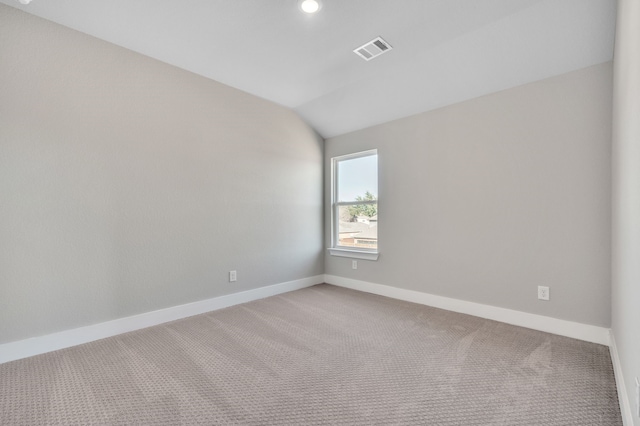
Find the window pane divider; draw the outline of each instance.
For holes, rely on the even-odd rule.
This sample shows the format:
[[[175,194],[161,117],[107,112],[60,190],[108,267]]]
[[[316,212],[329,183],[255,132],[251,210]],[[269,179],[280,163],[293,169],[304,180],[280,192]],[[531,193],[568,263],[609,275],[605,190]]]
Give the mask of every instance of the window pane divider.
[[[378,200],[369,200],[365,201],[359,201],[339,202],[335,202],[336,207],[337,206],[349,206],[354,205],[373,204],[377,204]]]

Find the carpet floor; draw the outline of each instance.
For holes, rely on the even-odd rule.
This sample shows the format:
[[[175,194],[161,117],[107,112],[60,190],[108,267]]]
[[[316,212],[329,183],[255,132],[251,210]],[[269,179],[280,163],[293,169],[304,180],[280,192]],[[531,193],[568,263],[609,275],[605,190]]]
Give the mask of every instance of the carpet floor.
[[[351,425],[546,425],[600,425],[613,426],[622,424],[609,351],[607,347],[483,319],[323,284],[62,350],[0,365],[0,424],[5,425]]]

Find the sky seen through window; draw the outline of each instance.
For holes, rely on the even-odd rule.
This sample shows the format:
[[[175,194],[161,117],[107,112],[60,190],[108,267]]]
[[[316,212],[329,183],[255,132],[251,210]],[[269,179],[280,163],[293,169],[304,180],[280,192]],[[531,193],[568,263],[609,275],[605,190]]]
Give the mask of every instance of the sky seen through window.
[[[338,201],[342,202],[355,201],[357,196],[363,196],[368,191],[378,198],[377,155],[369,155],[371,156],[362,157],[338,162],[338,186],[339,190],[338,197]]]

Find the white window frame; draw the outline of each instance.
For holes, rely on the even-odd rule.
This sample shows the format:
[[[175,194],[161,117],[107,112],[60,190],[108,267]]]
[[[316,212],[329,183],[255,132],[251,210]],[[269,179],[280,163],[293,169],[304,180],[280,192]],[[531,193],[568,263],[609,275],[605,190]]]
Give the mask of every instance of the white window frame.
[[[331,255],[336,256],[353,258],[367,260],[378,260],[380,246],[378,241],[377,248],[364,248],[360,247],[356,248],[352,247],[338,245],[339,239],[338,235],[339,213],[339,207],[344,206],[367,204],[377,204],[379,201],[379,194],[378,199],[370,201],[357,201],[341,202],[337,200],[338,192],[338,163],[342,161],[355,159],[375,155],[379,155],[377,149],[365,151],[331,158],[331,247],[328,249]],[[379,212],[379,204],[378,206],[378,214]]]

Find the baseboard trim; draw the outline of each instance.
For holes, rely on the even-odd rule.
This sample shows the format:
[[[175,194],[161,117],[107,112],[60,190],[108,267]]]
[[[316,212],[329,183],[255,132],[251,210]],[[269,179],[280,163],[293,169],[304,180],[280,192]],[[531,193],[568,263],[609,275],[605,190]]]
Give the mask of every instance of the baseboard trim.
[[[402,300],[497,321],[585,341],[610,346],[609,329],[601,327],[568,321],[549,317],[456,299],[410,290],[325,274],[325,282],[334,285]]]
[[[0,344],[0,364],[81,344],[156,325],[211,311],[280,294],[322,283],[324,279],[324,275],[310,277],[240,292],[167,308],[132,316],[46,335],[8,343]]]
[[[619,403],[624,426],[634,426],[634,421],[633,419],[631,402],[625,384],[623,370],[620,361],[614,334],[611,330],[610,337],[610,351],[614,372],[617,389]]]

